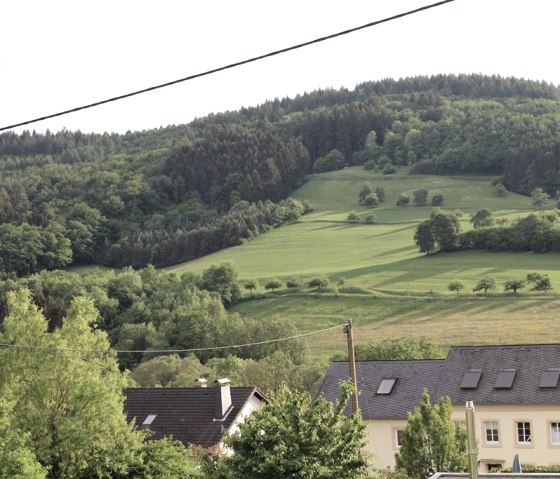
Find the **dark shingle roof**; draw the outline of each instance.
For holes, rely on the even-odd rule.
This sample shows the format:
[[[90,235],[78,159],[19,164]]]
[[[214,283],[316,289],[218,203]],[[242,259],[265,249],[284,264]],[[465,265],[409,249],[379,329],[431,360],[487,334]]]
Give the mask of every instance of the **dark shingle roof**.
[[[464,405],[466,401],[471,400],[476,404],[560,404],[560,386],[544,388],[539,386],[543,372],[550,369],[560,368],[560,344],[545,345],[490,346],[472,347],[452,347],[445,360],[377,361],[357,362],[357,371],[360,409],[363,419],[406,418],[406,413],[419,405],[424,387],[434,401],[447,394],[455,405]],[[317,394],[323,394],[328,400],[335,400],[339,395],[338,383],[349,379],[348,362],[336,362],[331,364]],[[481,379],[474,388],[462,389],[461,385],[466,372],[481,369]],[[496,387],[496,381],[500,371],[515,370],[515,375],[511,387]],[[377,394],[377,390],[383,378],[397,378],[396,384],[391,394],[381,395]]]
[[[472,400],[477,404],[545,404],[560,403],[560,388],[540,388],[539,384],[543,371],[552,368],[560,368],[560,345],[551,345],[488,346],[474,347],[454,347],[450,350],[440,377],[436,393],[437,397],[448,395],[454,404],[463,404],[468,400]],[[460,389],[460,385],[464,374],[468,369],[481,369],[482,373],[478,387],[474,389]],[[516,371],[511,388],[495,388],[496,381],[500,372],[508,369]]]
[[[125,398],[125,410],[128,420],[136,420],[136,424],[140,427],[148,415],[157,415],[149,427],[144,425],[154,432],[153,439],[158,439],[168,435],[186,444],[200,445],[205,448],[216,446],[222,438],[222,430],[229,428],[249,398],[254,394],[261,400],[266,400],[264,396],[258,389],[250,387],[230,387],[233,409],[228,413],[224,421],[214,421],[215,407],[215,388],[199,388],[132,388],[124,390]]]
[[[373,361],[357,362],[356,368],[357,372],[358,387],[360,391],[359,404],[362,416],[366,419],[399,418],[405,418],[407,413],[419,404],[423,389],[427,388],[431,395],[435,384],[434,378],[438,376],[444,360],[418,360],[416,361]],[[349,381],[349,375],[348,362],[335,362],[330,365],[319,391],[326,399],[334,401],[339,396],[340,392],[338,385],[341,381]],[[383,379],[396,378],[397,380],[391,394],[377,394],[377,390]],[[349,405],[345,411],[349,413]]]

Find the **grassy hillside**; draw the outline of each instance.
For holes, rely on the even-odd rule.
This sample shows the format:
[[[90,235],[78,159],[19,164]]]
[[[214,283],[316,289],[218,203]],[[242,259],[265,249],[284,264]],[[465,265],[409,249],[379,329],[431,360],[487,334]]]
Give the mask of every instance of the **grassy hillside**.
[[[358,168],[313,176],[294,196],[311,201],[315,209],[298,223],[281,227],[245,244],[169,269],[176,272],[201,271],[210,265],[230,261],[234,263],[242,279],[255,278],[262,282],[256,296],[263,299],[245,301],[235,307],[236,311],[254,316],[265,321],[276,315],[289,316],[304,333],[342,323],[346,317],[352,317],[356,326],[356,338],[358,342],[405,335],[430,335],[443,345],[459,344],[549,342],[560,336],[560,323],[556,317],[560,299],[554,290],[545,295],[523,290],[517,297],[501,292],[503,281],[514,278],[524,278],[528,272],[536,271],[549,274],[554,288],[560,289],[560,254],[550,254],[468,251],[427,256],[418,252],[413,240],[415,225],[429,216],[432,207],[395,207],[398,195],[422,187],[444,195],[444,208],[463,211],[462,228],[469,229],[469,215],[482,207],[490,208],[495,217],[515,218],[533,211],[530,198],[510,193],[501,199],[492,195],[491,177],[454,177],[412,176],[403,171],[393,176],[385,176]],[[265,292],[262,283],[273,276],[282,279],[297,277],[304,282],[319,275],[327,276],[333,284],[345,277],[344,284],[337,293],[293,293],[283,290],[273,294]],[[375,225],[346,223],[347,214],[353,209],[364,219],[372,210],[358,205],[358,191],[365,181],[385,189],[387,201],[373,211],[377,217]],[[326,359],[336,352],[344,352],[345,336],[336,330],[309,338],[316,358]],[[471,294],[472,288],[484,274],[496,278],[499,290],[487,296]],[[465,283],[465,292],[458,295],[447,290],[449,282],[456,279]]]
[[[395,207],[398,195],[422,187],[429,189],[430,195],[441,192],[445,199],[443,207],[464,212],[461,222],[464,230],[470,228],[469,217],[471,213],[483,207],[489,208],[498,217],[514,218],[532,211],[530,198],[511,193],[502,198],[492,196],[491,177],[455,177],[411,176],[404,173],[388,176],[367,172],[359,168],[348,168],[342,171],[313,176],[294,196],[311,201],[315,209],[298,223],[282,227],[245,244],[168,269],[180,273],[188,270],[200,271],[213,264],[229,261],[234,263],[242,279],[253,278],[263,281],[271,277],[285,279],[296,276],[304,281],[316,276],[325,274],[333,283],[344,277],[346,286],[356,286],[387,292],[445,292],[448,283],[455,279],[463,280],[468,290],[483,275],[488,274],[495,277],[498,283],[514,277],[524,277],[528,272],[537,271],[548,273],[554,283],[560,284],[560,254],[465,252],[428,256],[419,253],[412,239],[416,224],[430,216],[431,207]],[[348,213],[354,209],[363,219],[373,210],[358,205],[358,191],[365,181],[385,189],[386,201],[373,211],[377,217],[376,224],[349,224],[346,220]]]

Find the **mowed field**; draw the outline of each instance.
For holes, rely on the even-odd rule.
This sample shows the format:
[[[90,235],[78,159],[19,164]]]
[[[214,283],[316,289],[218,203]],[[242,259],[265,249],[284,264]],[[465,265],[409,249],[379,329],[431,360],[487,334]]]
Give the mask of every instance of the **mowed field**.
[[[261,299],[243,301],[234,310],[266,320],[276,314],[291,318],[304,333],[340,323],[351,316],[356,324],[356,340],[361,341],[406,335],[431,335],[444,345],[494,343],[553,342],[560,338],[560,254],[460,252],[427,256],[418,252],[413,240],[416,225],[429,217],[432,207],[395,207],[399,195],[422,187],[445,196],[442,208],[462,212],[461,222],[464,230],[470,228],[469,215],[483,207],[490,209],[496,217],[514,218],[533,212],[530,198],[511,193],[501,198],[492,195],[491,177],[461,177],[411,176],[402,171],[395,175],[385,176],[356,167],[314,176],[292,196],[311,201],[314,211],[302,217],[298,223],[281,227],[244,244],[167,270],[180,274],[186,271],[200,272],[213,264],[233,262],[242,280],[255,277],[261,284],[256,293]],[[344,284],[337,293],[291,293],[285,290],[266,294],[263,285],[267,278],[299,278],[303,283],[316,276],[326,276],[335,284],[344,277]],[[526,274],[535,271],[548,274],[555,288],[546,295],[524,290],[517,296],[501,293],[503,281],[515,278],[524,279]],[[316,354],[324,357],[344,347],[344,336],[335,331],[309,338]],[[374,210],[358,205],[358,191],[365,181],[385,189],[386,201]],[[485,274],[496,278],[498,290],[486,296],[472,294],[472,287]],[[375,224],[348,224],[345,219],[351,210],[364,218],[373,212],[376,216]],[[466,290],[459,295],[448,291],[447,286],[451,280],[462,280]]]

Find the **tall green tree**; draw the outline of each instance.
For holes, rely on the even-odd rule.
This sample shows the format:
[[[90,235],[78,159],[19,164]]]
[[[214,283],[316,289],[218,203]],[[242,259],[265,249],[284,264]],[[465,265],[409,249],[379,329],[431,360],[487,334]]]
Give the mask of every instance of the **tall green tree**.
[[[4,330],[0,337],[1,342],[48,349],[26,349],[8,348],[0,351],[0,392],[3,397],[6,388],[10,388],[15,399],[14,410],[14,427],[29,434],[29,443],[41,464],[49,468],[49,477],[62,479],[104,477],[126,473],[142,441],[142,436],[134,432],[124,416],[122,388],[126,385],[126,377],[119,371],[115,355],[110,353],[91,353],[76,351],[80,349],[110,350],[105,332],[89,328],[96,323],[97,315],[90,300],[75,299],[62,326],[52,333],[47,333],[47,321],[30,300],[26,290],[8,293],[9,314],[3,322]],[[47,348],[67,348],[68,350],[53,351]]]
[[[353,390],[350,385],[344,384],[341,389],[341,397],[336,403],[330,402],[321,397],[314,401],[309,394],[292,392],[285,388],[272,395],[270,403],[252,414],[240,427],[239,431],[226,438],[226,444],[232,448],[235,453],[225,461],[234,477],[249,477],[253,479],[262,479],[296,477],[304,479],[355,479],[367,477],[368,458],[363,451],[365,443],[365,427],[358,415],[346,416],[343,411]]]
[[[451,400],[447,397],[441,398],[436,404],[432,404],[427,390],[424,390],[420,405],[414,411],[409,412],[407,425],[403,433],[401,450],[395,455],[397,469],[404,470],[410,478],[422,478],[425,467],[433,467],[440,472],[461,472],[466,470],[468,463],[467,453],[466,432],[461,426],[455,425],[451,418],[452,410]]]
[[[14,427],[14,419],[13,414],[14,402],[10,397],[9,391],[4,390],[0,399],[0,477],[14,479],[45,479],[47,474],[47,469],[38,462],[32,450],[27,444],[29,435]]]

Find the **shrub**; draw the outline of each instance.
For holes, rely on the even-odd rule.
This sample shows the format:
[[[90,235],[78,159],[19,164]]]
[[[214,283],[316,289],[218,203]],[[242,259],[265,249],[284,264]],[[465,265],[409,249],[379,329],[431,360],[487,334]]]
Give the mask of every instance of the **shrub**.
[[[376,162],[373,160],[369,160],[365,162],[363,166],[363,169],[367,171],[374,170],[376,166]]]
[[[383,168],[382,173],[385,175],[395,174],[397,171],[396,167],[390,164],[388,164],[384,167]]]
[[[408,205],[410,201],[410,199],[407,195],[403,193],[402,195],[401,193],[396,203],[396,206],[399,207]]]

